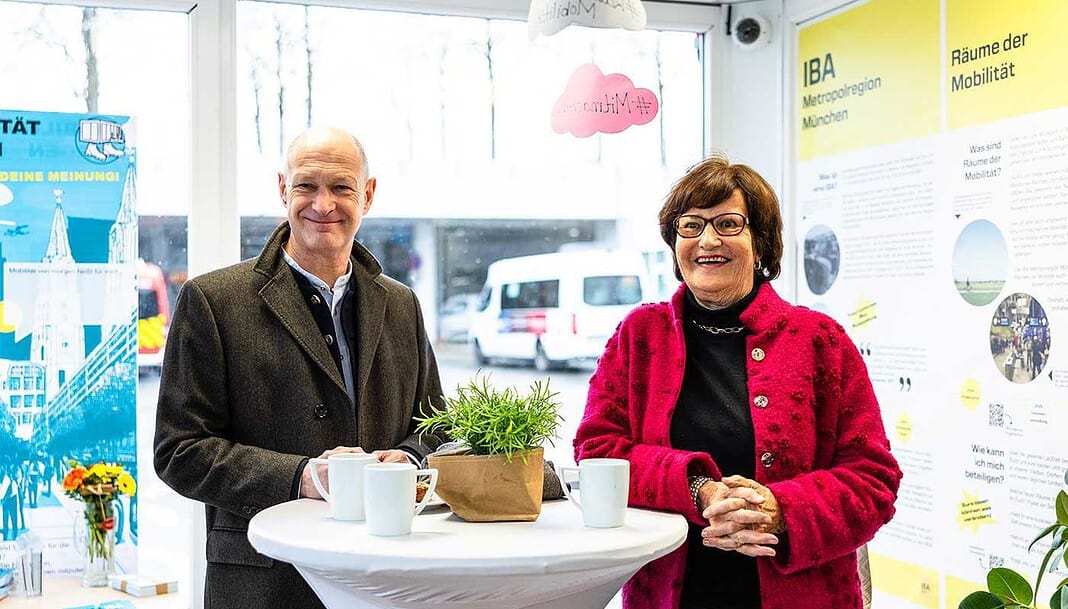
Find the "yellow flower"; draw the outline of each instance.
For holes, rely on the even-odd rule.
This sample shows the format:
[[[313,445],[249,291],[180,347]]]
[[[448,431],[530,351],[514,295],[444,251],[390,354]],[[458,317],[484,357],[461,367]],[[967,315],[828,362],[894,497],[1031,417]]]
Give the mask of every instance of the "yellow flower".
[[[103,462],[92,465],[89,469],[88,475],[92,476],[96,476],[97,478],[102,480],[108,477],[107,474],[107,467]]]
[[[136,483],[132,476],[125,472],[119,474],[117,481],[117,485],[120,491],[131,496],[135,494],[136,490]]]
[[[114,478],[122,474],[124,470],[122,466],[118,464],[107,464],[105,468],[108,478]]]

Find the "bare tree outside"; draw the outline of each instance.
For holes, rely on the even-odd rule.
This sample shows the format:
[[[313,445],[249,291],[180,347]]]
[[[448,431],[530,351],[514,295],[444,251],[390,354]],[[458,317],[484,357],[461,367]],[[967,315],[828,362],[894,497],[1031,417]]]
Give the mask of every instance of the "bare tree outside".
[[[285,33],[280,18],[276,15],[274,20],[275,30],[275,46],[276,54],[275,75],[278,83],[277,96],[278,128],[278,154],[283,155],[285,148],[285,103],[286,84],[283,66],[286,48]]]
[[[100,86],[96,52],[94,48],[94,26],[97,14],[95,8],[82,8],[81,31],[85,55],[85,61],[86,75],[84,91],[87,111],[91,113],[99,113],[99,102]]]
[[[305,5],[303,11],[304,16],[303,27],[303,42],[305,50],[306,82],[306,127],[311,127],[312,123],[313,109],[312,105],[313,79],[313,55],[310,40],[310,21],[309,14],[310,8]]]
[[[489,97],[490,151],[490,160],[496,159],[496,89],[494,68],[492,20],[486,19],[486,32],[484,52],[486,59],[488,80],[489,82]]]
[[[97,13],[95,8],[82,8],[80,16],[80,36],[74,36],[74,31],[68,28],[69,21],[55,18],[55,7],[41,6],[35,19],[25,33],[27,37],[23,47],[41,45],[57,51],[62,54],[63,60],[72,70],[71,78],[77,78],[77,84],[71,84],[71,93],[74,98],[85,103],[86,111],[94,113],[99,112],[100,81],[94,40],[97,27]],[[80,41],[81,51],[77,50],[78,44],[75,40]]]
[[[264,63],[261,56],[251,52],[249,53],[251,60],[249,68],[250,81],[252,86],[253,102],[253,113],[254,129],[257,152],[263,154],[262,113],[262,102],[261,97],[263,90],[263,73],[265,69]]]
[[[272,39],[277,36],[277,19],[272,22],[265,20],[256,22],[256,35],[239,38],[239,42],[245,56],[251,96],[252,106],[253,135],[257,152],[262,155],[265,151],[265,140],[271,137],[270,111],[266,107],[274,93],[273,81],[277,73],[276,63],[277,53],[266,51],[269,47],[263,43],[269,32]]]

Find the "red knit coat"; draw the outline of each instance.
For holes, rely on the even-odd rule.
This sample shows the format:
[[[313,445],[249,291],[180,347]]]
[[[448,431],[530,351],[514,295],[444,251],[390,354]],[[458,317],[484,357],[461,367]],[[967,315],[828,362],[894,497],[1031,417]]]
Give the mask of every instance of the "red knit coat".
[[[892,517],[901,472],[889,448],[880,412],[863,360],[843,328],[826,315],[784,302],[766,282],[739,318],[751,332],[746,339],[747,384],[755,439],[755,479],[769,488],[778,501],[786,528],[774,558],[757,558],[762,609],[860,609],[862,605],[855,551]],[[722,473],[708,454],[675,449],[670,446],[670,424],[686,368],[686,347],[682,325],[684,285],[668,303],[642,305],[630,313],[610,340],[591,380],[586,410],[574,441],[576,460],[591,457],[623,457],[631,462],[630,506],[678,512],[695,524],[705,524],[691,498],[686,477],[700,474],[719,479]],[[675,609],[679,604],[686,559],[686,545],[644,567],[623,588],[625,609]],[[714,396],[709,396],[709,407],[715,407]]]

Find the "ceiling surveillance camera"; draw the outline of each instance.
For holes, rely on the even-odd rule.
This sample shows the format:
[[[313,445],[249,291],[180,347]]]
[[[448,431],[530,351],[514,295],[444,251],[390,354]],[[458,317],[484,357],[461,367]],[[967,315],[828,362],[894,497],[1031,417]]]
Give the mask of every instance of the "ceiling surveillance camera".
[[[735,22],[733,28],[733,40],[738,46],[748,49],[758,48],[764,46],[770,42],[770,25],[764,18],[757,16],[748,16],[740,19]]]

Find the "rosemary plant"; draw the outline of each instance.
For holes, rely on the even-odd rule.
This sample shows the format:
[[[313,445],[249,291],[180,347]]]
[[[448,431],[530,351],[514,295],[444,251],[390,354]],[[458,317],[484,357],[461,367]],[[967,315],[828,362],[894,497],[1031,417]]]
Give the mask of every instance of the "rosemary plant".
[[[526,463],[525,451],[539,447],[546,441],[551,443],[562,420],[559,410],[558,394],[550,391],[548,378],[544,383],[536,380],[525,395],[512,387],[501,390],[491,386],[488,375],[477,375],[465,385],[457,386],[455,397],[446,397],[444,407],[418,419],[417,430],[423,433],[440,430],[455,440],[463,441],[469,446],[472,454],[483,455],[505,455],[507,462],[511,461],[513,454],[520,453]]]

